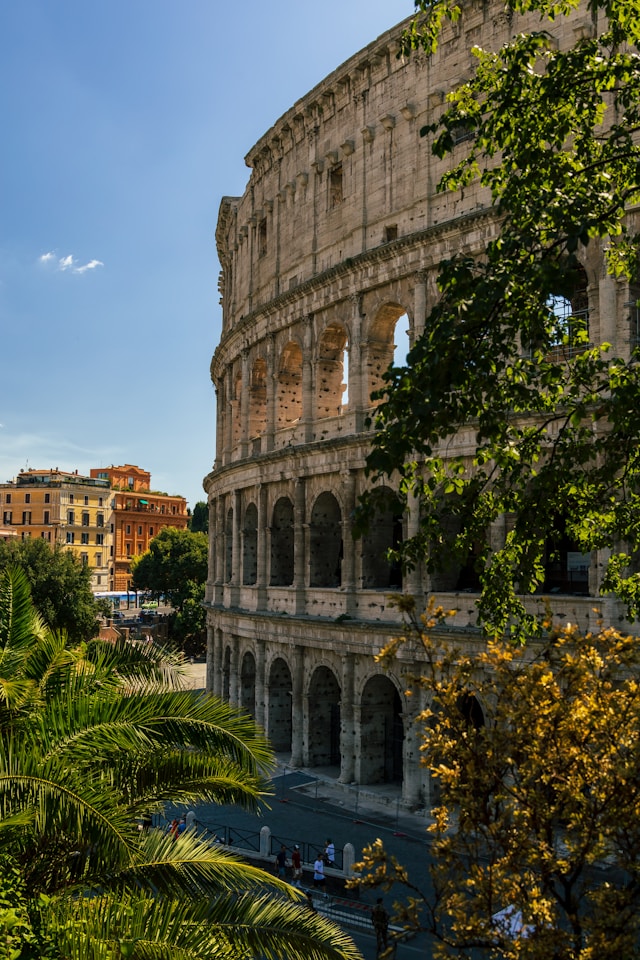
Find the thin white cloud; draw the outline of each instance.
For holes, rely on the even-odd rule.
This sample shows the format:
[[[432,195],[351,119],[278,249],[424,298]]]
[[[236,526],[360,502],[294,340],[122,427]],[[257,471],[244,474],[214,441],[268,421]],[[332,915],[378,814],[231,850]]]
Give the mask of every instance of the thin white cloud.
[[[97,267],[104,266],[103,262],[97,259],[93,259],[84,264],[79,264],[72,254],[62,257],[58,257],[52,252],[48,252],[39,256],[39,262],[43,264],[47,264],[55,262],[59,271],[64,272],[68,271],[77,274],[82,274]]]

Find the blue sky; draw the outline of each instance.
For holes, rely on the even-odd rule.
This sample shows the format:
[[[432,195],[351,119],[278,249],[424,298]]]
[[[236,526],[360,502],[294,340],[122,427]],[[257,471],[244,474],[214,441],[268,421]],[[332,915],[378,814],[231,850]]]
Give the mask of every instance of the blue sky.
[[[191,505],[203,498],[202,479],[211,468],[215,449],[215,398],[208,367],[219,336],[221,319],[214,231],[221,196],[242,194],[248,175],[243,156],[282,113],[340,63],[414,10],[411,0],[326,0],[320,5],[288,2],[237,4],[211,0],[1,0],[0,15],[0,387],[0,481],[9,480],[24,468],[59,468],[87,473],[91,467],[129,462],[151,471],[153,488],[186,496]]]

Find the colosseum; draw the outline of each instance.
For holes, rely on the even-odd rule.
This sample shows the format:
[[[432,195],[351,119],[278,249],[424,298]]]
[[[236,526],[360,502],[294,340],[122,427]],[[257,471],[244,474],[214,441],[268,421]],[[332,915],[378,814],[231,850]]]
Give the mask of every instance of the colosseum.
[[[457,251],[481,252],[495,225],[488,195],[477,185],[459,193],[437,193],[435,187],[450,161],[433,157],[428,127],[442,112],[446,91],[471,74],[473,43],[494,47],[528,25],[518,15],[508,19],[499,4],[468,0],[463,22],[449,27],[435,56],[397,57],[404,21],[370,43],[295,103],[261,138],[244,159],[251,172],[243,197],[223,197],[216,229],[224,328],[210,368],[217,400],[216,464],[204,482],[210,510],[210,559],[206,599],[208,630],[207,688],[251,713],[265,727],[276,751],[292,765],[320,769],[344,783],[395,784],[403,804],[417,806],[431,802],[429,774],[420,765],[416,723],[422,695],[404,675],[418,667],[406,649],[395,671],[383,672],[373,656],[401,626],[389,596],[404,591],[423,601],[429,594],[457,612],[449,629],[471,642],[475,634],[474,578],[465,567],[431,578],[419,570],[407,575],[386,561],[385,550],[415,528],[415,516],[380,515],[373,531],[359,541],[351,536],[352,514],[366,485],[365,462],[370,444],[371,397],[390,362],[420,335],[437,293],[435,280],[439,261]],[[637,333],[630,330],[629,287],[605,274],[599,249],[585,256],[581,310],[588,311],[590,337],[628,343]],[[553,611],[585,622],[591,615],[601,557],[577,555],[567,543],[561,563],[550,573]],[[570,44],[592,25],[579,14],[557,24],[557,44]],[[466,149],[463,128],[455,152]],[[498,524],[491,536],[505,535]]]

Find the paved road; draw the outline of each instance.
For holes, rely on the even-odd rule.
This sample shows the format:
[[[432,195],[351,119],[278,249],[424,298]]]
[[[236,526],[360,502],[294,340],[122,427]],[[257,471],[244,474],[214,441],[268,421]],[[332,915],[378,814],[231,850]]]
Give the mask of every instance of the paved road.
[[[428,891],[430,887],[428,873],[429,851],[425,819],[404,813],[393,803],[385,808],[371,805],[354,789],[344,794],[333,790],[331,781],[316,778],[307,772],[290,771],[273,778],[274,795],[258,814],[250,814],[235,807],[204,804],[194,809],[198,823],[221,840],[239,851],[246,850],[248,856],[259,851],[261,827],[268,826],[272,833],[271,847],[274,857],[282,842],[290,850],[295,842],[300,845],[304,861],[310,863],[329,837],[335,842],[337,863],[341,865],[341,853],[345,843],[353,844],[357,860],[363,847],[379,837],[386,847],[409,871],[411,879]],[[375,938],[368,922],[369,909],[379,893],[365,889],[352,905],[342,905],[343,898],[354,896],[345,893],[342,879],[329,877],[327,887],[329,898],[327,907],[344,915],[343,923],[361,949],[366,960],[372,960],[376,955]],[[425,960],[432,955],[426,936],[422,935],[397,946],[396,960],[416,960],[418,954]],[[394,892],[385,895],[387,910],[392,907]],[[306,870],[303,883],[311,885],[311,874]],[[321,912],[326,912],[320,899],[318,905]]]

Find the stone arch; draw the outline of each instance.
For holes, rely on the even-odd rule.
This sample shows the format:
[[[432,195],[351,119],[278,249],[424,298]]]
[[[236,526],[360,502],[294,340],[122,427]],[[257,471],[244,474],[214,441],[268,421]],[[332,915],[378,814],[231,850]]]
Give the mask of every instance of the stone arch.
[[[249,415],[249,440],[254,440],[262,436],[266,430],[267,362],[262,358],[257,358],[254,363],[251,372],[250,382]]]
[[[397,689],[392,680],[385,676],[377,675],[368,679],[364,686],[361,697],[360,750],[360,760],[359,783],[401,783],[403,778],[403,755],[404,731],[401,700]]]
[[[348,360],[348,335],[343,323],[335,321],[326,326],[318,341],[316,371],[316,419],[323,419],[340,415],[343,411],[345,404],[345,394],[348,388],[347,382]]]
[[[243,585],[254,585],[257,581],[257,548],[258,526],[258,512],[255,503],[249,503],[245,511],[243,537]]]
[[[230,582],[232,578],[233,570],[233,508],[230,508],[227,512],[225,526],[225,581]]]
[[[396,302],[387,302],[379,307],[369,330],[367,341],[363,375],[365,379],[367,401],[376,406],[380,401],[370,401],[371,394],[383,387],[383,374],[394,361],[394,356],[396,345],[396,327],[403,317],[408,322],[407,308]]]
[[[378,487],[375,491],[379,504],[375,518],[367,532],[363,534],[361,543],[362,559],[362,588],[367,589],[402,589],[402,568],[398,561],[390,562],[386,556],[388,549],[396,549],[403,540],[403,514],[391,489],[387,487]]]
[[[310,566],[309,583],[310,587],[336,587],[341,585],[341,569],[343,553],[342,534],[342,511],[336,498],[331,492],[323,492],[317,497],[312,508],[310,520]]]
[[[583,266],[579,264],[567,270],[561,286],[549,295],[547,305],[555,321],[552,348],[552,356],[559,360],[568,358],[585,349],[586,343],[579,343],[579,332],[584,331],[589,335],[590,319],[587,272]]]
[[[271,546],[270,585],[275,586],[288,586],[293,583],[294,575],[294,511],[292,501],[287,497],[280,497],[274,505],[271,526]]]
[[[276,426],[279,430],[300,419],[302,415],[302,350],[299,344],[294,340],[290,340],[284,347],[281,353],[278,371],[276,404],[277,408],[276,421]]]
[[[268,684],[268,714],[267,731],[275,752],[286,752],[291,751],[292,739],[292,697],[293,691],[291,670],[285,660],[281,657],[276,657],[270,666]]]
[[[239,705],[241,709],[255,717],[256,699],[256,663],[254,655],[251,651],[246,651],[242,659],[240,675]]]
[[[326,666],[321,665],[314,670],[308,687],[308,765],[321,767],[334,766],[340,767],[340,706],[341,692],[339,683],[333,671]]]

